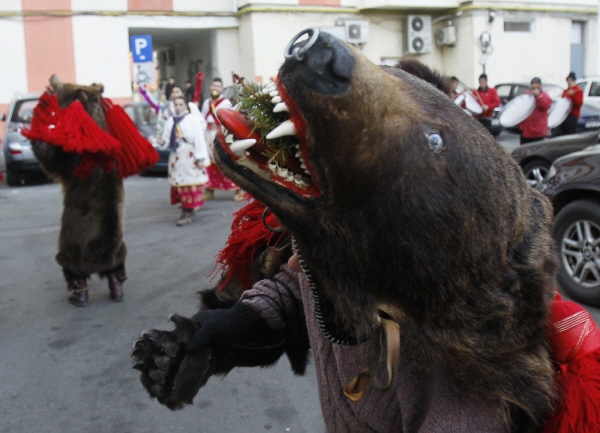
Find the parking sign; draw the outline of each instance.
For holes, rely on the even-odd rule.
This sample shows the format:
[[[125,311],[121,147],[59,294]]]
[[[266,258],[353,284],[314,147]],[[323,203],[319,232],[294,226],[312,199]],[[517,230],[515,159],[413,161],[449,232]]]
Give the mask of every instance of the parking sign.
[[[152,35],[136,35],[130,37],[130,41],[131,51],[133,55],[133,63],[145,63],[153,61]]]

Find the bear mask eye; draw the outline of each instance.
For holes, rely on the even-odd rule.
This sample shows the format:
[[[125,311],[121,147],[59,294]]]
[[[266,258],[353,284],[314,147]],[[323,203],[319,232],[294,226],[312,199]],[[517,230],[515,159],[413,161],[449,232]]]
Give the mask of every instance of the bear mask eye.
[[[435,153],[437,153],[441,152],[444,148],[444,143],[443,139],[441,135],[437,133],[432,133],[428,135],[428,141],[431,148]]]

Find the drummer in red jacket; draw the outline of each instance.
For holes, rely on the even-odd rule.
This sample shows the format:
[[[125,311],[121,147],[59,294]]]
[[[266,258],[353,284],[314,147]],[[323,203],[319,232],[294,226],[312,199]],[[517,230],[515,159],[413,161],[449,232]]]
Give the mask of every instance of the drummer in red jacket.
[[[576,75],[574,72],[570,72],[566,79],[568,87],[563,93],[563,97],[570,99],[572,103],[571,110],[564,122],[559,126],[560,135],[572,134],[576,133],[577,122],[580,116],[581,107],[583,104],[583,91],[576,83]]]
[[[535,97],[536,106],[531,115],[524,121],[520,125],[521,135],[520,144],[525,144],[530,142],[542,140],[548,135],[548,112],[552,102],[551,97],[542,88],[542,84],[540,78],[536,77],[531,80],[531,90],[527,92]]]
[[[482,113],[477,116],[478,119],[482,125],[489,129],[491,126],[492,120],[494,116],[494,109],[500,106],[500,99],[495,88],[490,88],[488,85],[488,78],[486,74],[481,74],[479,78],[479,88],[472,93],[482,107]]]

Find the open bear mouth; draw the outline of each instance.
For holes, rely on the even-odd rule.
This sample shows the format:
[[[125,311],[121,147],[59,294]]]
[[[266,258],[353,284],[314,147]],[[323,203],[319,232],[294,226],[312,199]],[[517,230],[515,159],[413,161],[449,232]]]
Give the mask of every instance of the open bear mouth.
[[[307,139],[307,123],[293,99],[288,95],[283,85],[278,81],[270,82],[265,86],[244,84],[240,94],[240,103],[231,109],[221,109],[216,112],[222,127],[217,132],[217,140],[229,157],[238,164],[245,166],[264,178],[289,189],[301,196],[317,198],[323,194],[318,182],[318,177],[309,158],[310,151]]]

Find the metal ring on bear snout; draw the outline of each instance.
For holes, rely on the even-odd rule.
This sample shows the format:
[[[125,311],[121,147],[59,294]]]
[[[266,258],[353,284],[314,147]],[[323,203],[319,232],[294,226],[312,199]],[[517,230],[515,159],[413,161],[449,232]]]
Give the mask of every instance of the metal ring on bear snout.
[[[270,231],[274,233],[281,233],[286,231],[286,230],[283,226],[276,228],[272,227],[267,223],[266,219],[267,213],[269,210],[268,206],[267,208],[266,206],[262,213],[261,218],[262,221],[265,228]]]
[[[319,29],[315,27],[303,30],[294,37],[292,39],[288,44],[285,49],[284,53],[284,57],[287,59],[294,57],[299,61],[302,61],[304,53],[313,46],[317,39],[319,35]],[[309,40],[301,47],[294,47],[295,42],[306,34],[310,35],[309,36]]]

